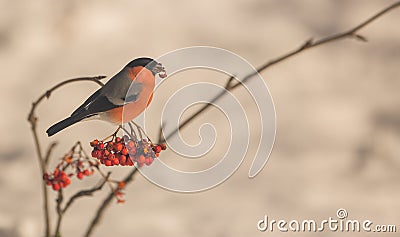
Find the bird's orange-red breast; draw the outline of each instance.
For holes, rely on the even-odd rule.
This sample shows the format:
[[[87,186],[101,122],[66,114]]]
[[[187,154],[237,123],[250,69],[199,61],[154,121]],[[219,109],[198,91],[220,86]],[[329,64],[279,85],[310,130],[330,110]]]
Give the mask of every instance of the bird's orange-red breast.
[[[130,103],[128,103],[124,106],[116,108],[106,112],[109,117],[110,121],[114,123],[119,124],[131,121],[144,111],[147,108],[151,101],[155,84],[154,76],[151,71],[141,66],[136,66],[138,67],[130,68],[128,71],[129,78],[136,83],[140,83],[143,85],[142,90],[136,100]]]

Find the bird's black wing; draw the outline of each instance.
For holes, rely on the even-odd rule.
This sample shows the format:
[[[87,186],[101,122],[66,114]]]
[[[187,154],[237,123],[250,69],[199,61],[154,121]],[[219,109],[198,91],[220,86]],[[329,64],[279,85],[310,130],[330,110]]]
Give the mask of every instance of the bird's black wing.
[[[120,98],[115,97],[117,96],[110,95],[111,97],[105,95],[101,92],[104,87],[98,90],[92,95],[78,108],[71,114],[71,117],[87,117],[119,107],[131,102],[135,102],[142,91],[143,85],[142,83],[134,82],[133,83],[127,94]],[[109,94],[111,93],[106,93]]]
[[[102,88],[100,88],[94,93],[80,106],[71,114],[71,117],[78,116],[76,115],[81,114],[86,110],[85,108],[97,98],[95,97],[99,97]]]
[[[101,94],[101,89],[99,89],[92,95],[77,109],[71,114],[71,117],[89,117],[93,115],[113,109],[122,106],[122,104],[115,104],[108,99],[105,95]]]

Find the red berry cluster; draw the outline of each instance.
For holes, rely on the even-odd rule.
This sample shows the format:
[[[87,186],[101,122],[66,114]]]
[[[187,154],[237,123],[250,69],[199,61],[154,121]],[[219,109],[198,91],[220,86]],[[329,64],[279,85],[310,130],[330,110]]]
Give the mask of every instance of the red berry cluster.
[[[68,186],[71,182],[70,178],[69,177],[65,172],[61,170],[57,167],[54,171],[53,173],[47,174],[49,173],[44,173],[43,178],[46,183],[48,186],[52,186],[53,190],[57,191],[61,189],[59,188],[64,188]]]
[[[98,162],[90,158],[85,156],[83,153],[82,147],[80,147],[80,142],[71,149],[71,151],[64,156],[56,167],[52,173],[44,173],[43,178],[47,185],[52,186],[53,190],[57,191],[68,186],[71,182],[70,177],[75,175],[79,179],[83,179],[84,176],[88,176],[92,175],[98,165]],[[78,151],[74,150],[79,147]]]
[[[99,160],[103,164],[107,166],[121,165],[122,166],[132,166],[136,163],[138,167],[142,167],[146,164],[147,166],[151,165],[154,159],[159,156],[160,151],[167,149],[165,144],[153,144],[146,139],[140,140],[133,138],[129,138],[127,135],[122,138],[118,137],[113,137],[112,141],[105,142],[97,140],[92,141],[90,144],[93,148],[91,155]]]

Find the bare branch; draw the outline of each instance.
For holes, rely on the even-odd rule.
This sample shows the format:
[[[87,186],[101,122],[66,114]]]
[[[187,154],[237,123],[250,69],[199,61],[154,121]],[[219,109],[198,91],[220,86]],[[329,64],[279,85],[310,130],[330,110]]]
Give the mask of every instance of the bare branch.
[[[58,190],[58,195],[56,201],[56,210],[58,218],[57,220],[56,227],[54,235],[56,237],[61,236],[60,231],[61,224],[63,216],[61,206],[62,203],[64,198],[63,195],[63,190],[62,188]]]
[[[105,211],[110,205],[116,193],[115,194],[116,190],[111,190],[107,197],[105,198],[99,207],[96,213],[88,227],[88,228],[84,236],[87,237],[91,236],[95,227],[98,225]],[[126,185],[132,181],[133,180],[133,176],[137,173],[137,169],[133,168],[131,172],[126,175],[123,181]]]
[[[104,85],[100,80],[106,77],[104,76],[98,76],[96,77],[86,77],[70,79],[62,82],[56,85],[48,90],[43,94],[35,101],[32,104],[32,106],[28,116],[28,121],[31,126],[31,130],[33,137],[41,173],[46,172],[47,164],[52,151],[55,145],[54,143],[50,145],[44,158],[41,146],[37,131],[37,122],[38,118],[35,114],[37,106],[40,104],[43,99],[49,97],[53,91],[65,85],[73,82],[84,81],[92,81],[102,86]],[[43,200],[43,204],[45,224],[45,237],[50,237],[51,230],[49,210],[48,197],[48,191],[45,183],[42,181]]]
[[[50,157],[51,157],[52,152],[55,147],[58,143],[56,142],[52,142],[49,146],[47,150],[46,154],[44,158],[44,162],[46,166],[47,165]]]
[[[105,86],[104,85],[100,80],[106,77],[107,76],[97,76],[93,77],[87,77],[75,78],[64,81],[60,83],[59,83],[48,90],[43,94],[34,102],[32,103],[32,107],[30,112],[28,116],[28,121],[32,124],[36,125],[36,122],[37,118],[34,114],[36,108],[39,103],[45,98],[49,98],[54,91],[59,88],[63,86],[74,82],[83,81],[92,81],[96,83],[101,86]]]
[[[100,183],[93,187],[89,189],[79,191],[69,199],[65,206],[62,210],[62,213],[63,215],[74,202],[75,200],[84,196],[91,196],[97,191],[101,190],[106,183],[107,183],[108,179],[111,174],[111,172],[108,172],[106,176],[102,178],[102,180]]]
[[[188,124],[195,118],[211,107],[212,104],[218,100],[223,96],[229,91],[231,91],[241,85],[254,76],[270,67],[286,60],[309,49],[322,45],[344,39],[348,38],[360,40],[366,43],[367,39],[363,36],[357,33],[359,31],[374,21],[388,12],[400,6],[400,1],[398,1],[385,8],[366,20],[354,27],[346,31],[326,37],[322,38],[318,40],[309,39],[298,48],[285,54],[270,61],[259,67],[255,72],[250,74],[246,76],[240,81],[233,85],[230,85],[232,81],[232,77],[229,77],[227,90],[223,91],[215,96],[211,101],[206,104],[191,116],[181,123],[180,124],[177,129],[174,130],[163,139],[159,142],[163,142],[178,133],[180,129],[184,127]]]

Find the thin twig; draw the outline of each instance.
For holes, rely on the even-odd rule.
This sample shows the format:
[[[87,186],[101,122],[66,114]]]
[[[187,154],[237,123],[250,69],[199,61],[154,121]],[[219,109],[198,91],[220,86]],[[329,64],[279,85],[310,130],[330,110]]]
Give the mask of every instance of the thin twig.
[[[47,164],[49,160],[49,159],[51,156],[53,150],[58,143],[56,142],[52,142],[49,146],[47,150],[46,154],[44,158],[44,163]]]
[[[141,139],[143,139],[142,134],[143,133],[147,138],[149,142],[150,140],[150,143],[152,143],[150,138],[142,127],[135,122],[134,121],[130,121],[130,123],[133,123],[136,127],[139,132],[139,133],[141,137]]]
[[[43,174],[46,172],[47,164],[45,161],[44,157],[42,156],[42,152],[40,143],[37,132],[36,126],[37,118],[33,115],[29,117],[29,120],[31,124],[31,129],[33,136],[36,150],[41,174]],[[49,210],[49,204],[48,199],[49,201],[47,186],[42,180],[41,185],[42,183],[43,201],[44,216],[45,232],[45,237],[50,237],[51,229]],[[32,115],[34,111],[35,110],[33,110]]]
[[[174,130],[159,142],[163,142],[178,133],[180,129],[181,129],[187,125],[195,118],[201,114],[206,110],[229,91],[231,91],[241,85],[254,76],[270,67],[288,59],[309,49],[322,45],[347,38],[351,38],[363,41],[365,42],[367,38],[357,33],[362,29],[383,15],[392,10],[400,6],[400,1],[398,1],[385,8],[363,22],[356,26],[346,31],[326,37],[320,39],[315,41],[313,39],[309,39],[298,48],[266,63],[257,69],[256,72],[250,74],[246,76],[240,81],[233,85],[232,84],[233,77],[230,77],[226,85],[226,89],[218,94],[209,102],[202,107],[196,112],[191,116],[185,120]]]
[[[59,88],[70,83],[81,81],[92,81],[96,83],[101,86],[105,86],[104,85],[100,80],[106,77],[107,76],[96,76],[94,77],[83,77],[70,79],[59,83],[48,90],[43,94],[34,102],[32,103],[32,107],[30,112],[28,116],[28,120],[31,124],[34,123],[36,124],[37,117],[34,114],[36,108],[39,103],[45,98],[49,98],[54,91]]]
[[[100,183],[93,187],[89,189],[79,191],[69,199],[65,206],[62,210],[62,214],[64,214],[73,203],[75,200],[81,197],[86,196],[92,196],[94,192],[101,190],[102,188],[108,180],[108,179],[111,174],[109,171],[105,177],[102,177],[102,181]]]
[[[88,77],[76,78],[64,81],[56,85],[48,90],[43,94],[35,101],[32,104],[32,106],[28,116],[28,122],[30,123],[36,151],[41,173],[44,174],[47,168],[49,158],[53,149],[54,149],[55,145],[54,143],[49,146],[45,158],[43,155],[42,149],[38,135],[37,130],[37,123],[38,119],[35,113],[37,106],[41,103],[43,99],[49,97],[53,91],[65,85],[73,82],[82,81],[92,81],[102,86],[104,85],[100,80],[106,77],[104,76],[98,76],[96,77]],[[45,182],[41,182],[42,184],[43,199],[44,219],[45,230],[44,237],[50,237],[51,229],[50,217],[49,212],[48,191]]]
[[[138,138],[136,133],[131,123],[129,122],[128,124],[130,128],[131,132],[131,136],[132,138],[133,134],[136,139]]]
[[[158,138],[157,140],[158,142],[165,141],[164,137],[163,136],[163,130],[162,130],[165,126],[165,124],[167,123],[163,122],[160,127],[159,130]]]
[[[91,236],[95,227],[97,226],[101,219],[104,214],[105,211],[109,206],[115,195],[115,190],[111,190],[107,197],[106,197],[100,205],[95,215],[90,223],[86,232],[84,236],[87,237]],[[127,174],[123,181],[126,185],[132,181],[134,176],[137,171],[137,168],[133,168],[130,173]]]
[[[64,198],[63,195],[63,188],[62,188],[58,191],[58,195],[56,201],[56,210],[58,218],[57,217],[56,227],[55,231],[54,236],[57,237],[61,236],[60,229],[63,216],[61,206],[62,203]]]
[[[111,173],[110,171],[106,176],[107,177],[102,177],[102,181],[100,183],[89,189],[79,191],[70,198],[67,202],[64,208],[61,207],[64,197],[63,196],[62,188],[58,192],[58,197],[56,201],[57,203],[56,212],[57,210],[57,221],[55,233],[55,236],[61,236],[60,229],[61,231],[61,224],[65,213],[74,202],[76,200],[79,198],[86,196],[91,196],[97,191],[101,190],[107,181]]]

